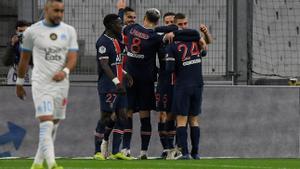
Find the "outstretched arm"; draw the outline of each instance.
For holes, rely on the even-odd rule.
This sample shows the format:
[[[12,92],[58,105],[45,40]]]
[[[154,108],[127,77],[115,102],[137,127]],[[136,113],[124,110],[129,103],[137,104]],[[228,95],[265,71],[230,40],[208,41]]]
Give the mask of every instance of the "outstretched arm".
[[[187,42],[194,41],[199,41],[200,39],[200,35],[198,31],[193,29],[182,29],[184,30],[180,30],[174,31],[175,38],[173,39],[176,41],[183,41]]]

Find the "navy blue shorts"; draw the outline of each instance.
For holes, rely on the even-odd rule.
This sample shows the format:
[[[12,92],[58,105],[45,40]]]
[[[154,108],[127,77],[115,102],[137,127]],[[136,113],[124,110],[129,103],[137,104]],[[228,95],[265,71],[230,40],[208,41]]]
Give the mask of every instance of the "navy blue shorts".
[[[143,111],[150,110],[148,111],[155,109],[155,100],[154,83],[152,82],[145,83],[137,81],[134,81],[133,86],[127,88],[128,108],[130,110],[139,111]]]
[[[171,112],[172,100],[174,85],[168,84],[170,83],[158,83],[156,90],[156,110],[159,111]]]
[[[127,96],[125,95],[121,95],[113,93],[101,93],[99,94],[100,100],[100,106],[101,112],[116,112],[118,110],[122,109],[127,108],[128,105],[127,100]]]
[[[196,116],[200,114],[201,114],[202,97],[203,87],[204,86],[199,86],[201,87],[193,87],[177,89],[174,89],[173,95],[172,112],[173,113],[177,115],[188,116]]]

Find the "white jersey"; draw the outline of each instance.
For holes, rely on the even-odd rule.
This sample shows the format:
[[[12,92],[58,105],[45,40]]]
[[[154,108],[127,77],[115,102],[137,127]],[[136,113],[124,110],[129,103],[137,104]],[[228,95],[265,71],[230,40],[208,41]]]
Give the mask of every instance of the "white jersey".
[[[36,23],[31,26],[24,32],[23,36],[22,51],[32,51],[33,63],[32,79],[32,83],[38,85],[51,85],[52,83],[56,83],[56,85],[62,84],[62,85],[70,83],[67,78],[59,83],[53,81],[52,79],[55,73],[63,69],[65,65],[67,57],[67,53],[70,51],[77,51],[78,49],[77,37],[75,29],[71,26],[63,22],[56,26],[50,26],[46,24],[44,20],[43,20]]]

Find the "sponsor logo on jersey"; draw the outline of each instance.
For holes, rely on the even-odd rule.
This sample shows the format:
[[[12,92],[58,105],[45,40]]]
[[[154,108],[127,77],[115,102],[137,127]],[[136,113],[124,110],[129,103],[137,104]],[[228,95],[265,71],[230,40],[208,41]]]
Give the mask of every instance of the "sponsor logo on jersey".
[[[57,34],[53,33],[50,34],[50,39],[54,41],[55,40],[57,39]]]
[[[144,59],[144,55],[131,53],[132,52],[127,52],[127,56],[130,57],[140,59]]]
[[[62,52],[68,50],[65,48],[56,48],[58,49],[51,48],[47,48],[46,50],[45,48],[45,52],[46,56],[45,54],[45,59],[49,61],[51,60],[55,60],[57,61],[62,60],[62,56],[59,54],[62,53]]]
[[[188,66],[189,65],[201,63],[201,59],[199,58],[200,59],[196,59],[183,62],[183,66]]]

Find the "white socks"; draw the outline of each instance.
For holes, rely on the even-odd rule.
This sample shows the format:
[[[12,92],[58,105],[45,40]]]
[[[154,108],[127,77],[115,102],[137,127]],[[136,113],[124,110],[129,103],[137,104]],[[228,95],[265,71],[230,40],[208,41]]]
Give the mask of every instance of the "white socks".
[[[42,165],[45,158],[45,157],[41,149],[41,147],[39,143],[38,149],[36,155],[34,159],[34,163],[37,164]],[[52,134],[52,136],[53,144],[56,138],[57,129],[59,125],[59,123],[55,124],[54,123]]]
[[[48,168],[52,168],[55,164],[54,145],[52,137],[52,133],[53,131],[54,125],[52,121],[46,121],[40,123],[39,142],[39,146],[35,160],[35,163],[40,164],[42,164],[42,158],[46,159],[46,163],[47,161]]]
[[[57,130],[59,126],[59,123],[55,123],[57,124],[54,124],[52,134],[53,144],[55,142],[57,133]]]

